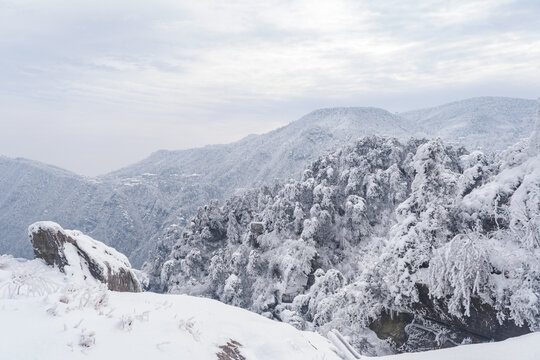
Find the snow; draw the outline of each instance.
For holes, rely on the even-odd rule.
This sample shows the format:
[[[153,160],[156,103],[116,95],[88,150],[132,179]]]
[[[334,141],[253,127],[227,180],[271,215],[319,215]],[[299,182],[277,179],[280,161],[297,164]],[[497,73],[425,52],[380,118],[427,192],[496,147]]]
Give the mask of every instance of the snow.
[[[376,358],[380,360],[481,360],[512,360],[516,359],[523,360],[536,360],[540,359],[540,333],[532,333],[500,342],[470,345],[464,345],[448,349],[444,349],[425,352],[385,356]]]
[[[0,349],[2,358],[11,360],[56,359],[128,359],[132,360],[161,359],[215,360],[223,345],[235,346],[246,360],[285,359],[327,360],[354,359],[351,354],[345,354],[347,346],[340,342],[341,335],[336,331],[329,334],[334,343],[315,333],[296,330],[290,325],[270,320],[256,314],[212,300],[190,296],[147,293],[122,293],[108,291],[105,287],[67,277],[39,260],[30,261],[3,255],[0,260]],[[540,332],[497,343],[461,346],[450,349],[363,359],[398,360],[458,359],[491,360],[531,360],[540,358]],[[13,291],[16,283],[20,291]]]
[[[65,311],[66,306],[59,302],[54,315],[46,311],[53,306],[52,301],[45,303],[33,299],[3,300],[0,312],[2,317],[2,328],[0,332],[0,348],[5,359],[26,359],[41,358],[42,354],[47,354],[47,358],[64,359],[106,359],[110,358],[137,359],[215,359],[221,345],[233,340],[242,344],[240,351],[248,359],[340,359],[332,352],[330,343],[316,334],[299,332],[289,325],[275,322],[241,309],[225,305],[211,300],[179,295],[163,295],[151,293],[134,294],[110,292],[108,298],[108,304],[96,310],[92,306]]]
[[[64,250],[68,261],[75,274],[79,268],[85,269],[90,275],[87,266],[81,263],[81,258],[77,253],[77,247],[89,256],[95,264],[101,268],[103,274],[107,274],[109,267],[112,274],[117,274],[122,269],[127,270],[132,267],[127,257],[113,248],[84,234],[78,230],[70,230],[64,229],[57,223],[50,221],[39,221],[29,226],[28,232],[29,236],[41,230],[48,230],[54,233],[62,233],[66,236],[71,238],[75,241],[76,247],[69,243],[64,244]]]
[[[2,358],[13,360],[42,359],[44,354],[50,359],[104,359],[119,358],[135,360],[140,359],[215,359],[220,348],[233,340],[238,343],[239,350],[246,359],[339,359],[328,340],[314,333],[298,331],[290,325],[269,320],[259,315],[212,300],[182,295],[167,295],[151,293],[121,293],[108,291],[102,286],[70,278],[36,260],[28,261],[3,255],[0,259],[0,346]],[[12,291],[11,286],[23,272],[28,276],[23,285],[26,291]],[[36,269],[41,274],[39,278],[34,278]]]
[[[32,224],[28,227],[28,235],[31,236],[31,234],[36,233],[40,230],[49,230],[55,233],[58,232],[64,232],[64,230],[59,224],[52,221],[39,221]]]
[[[538,100],[538,105],[536,118],[536,122],[534,131],[530,138],[529,147],[529,154],[532,156],[539,155],[540,153],[540,97]]]

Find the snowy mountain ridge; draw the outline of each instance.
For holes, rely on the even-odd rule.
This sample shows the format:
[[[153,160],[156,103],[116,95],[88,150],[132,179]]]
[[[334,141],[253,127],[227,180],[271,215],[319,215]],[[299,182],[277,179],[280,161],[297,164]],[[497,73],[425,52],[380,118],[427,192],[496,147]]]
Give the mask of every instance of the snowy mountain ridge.
[[[450,103],[430,108],[406,112],[399,114],[411,124],[422,130],[423,135],[430,137],[440,137],[444,139],[450,144],[465,146],[468,150],[500,151],[516,143],[521,139],[529,137],[532,130],[535,119],[536,102],[531,100],[496,97],[478,97]]]
[[[404,144],[393,138],[367,137],[320,158],[306,169],[301,180],[292,180],[282,185],[261,187],[231,198],[223,205],[213,202],[201,208],[185,229],[173,225],[163,232],[154,261],[146,266],[154,290],[210,297],[290,323],[301,329],[317,330],[324,334],[334,327],[351,337],[353,345],[365,353],[376,353],[376,348],[363,329],[369,328],[391,343],[396,351],[407,351],[491,340],[499,340],[537,330],[540,325],[540,216],[540,157],[528,153],[529,141],[523,141],[495,156],[447,146],[440,140],[412,140]]]
[[[435,118],[432,110],[395,115],[377,108],[338,108],[317,110],[286,126],[263,135],[249,136],[235,143],[180,151],[159,151],[139,163],[98,178],[85,178],[60,169],[28,160],[0,158],[0,232],[5,235],[0,239],[0,251],[30,258],[31,252],[24,235],[28,224],[44,219],[50,219],[71,228],[77,228],[92,236],[99,238],[126,254],[136,267],[140,267],[157,241],[157,234],[165,227],[172,224],[185,225],[188,218],[195,214],[198,207],[215,198],[223,200],[243,189],[271,183],[278,179],[299,178],[304,167],[321,156],[366,135],[388,135],[404,140],[418,133],[433,134],[460,119],[453,115],[459,105],[453,104],[451,113],[445,112],[445,105],[438,110]],[[517,131],[498,133],[491,145],[501,148],[508,142],[513,142],[533,128],[534,101],[503,98],[490,98],[488,104],[504,104],[500,106],[487,106],[484,98],[465,100],[462,113],[471,113],[473,118],[486,122],[490,128],[498,128],[492,124],[502,121],[506,130],[510,119],[515,119]],[[422,128],[429,119],[443,118],[449,114],[451,122],[426,130]],[[461,139],[462,133],[445,132],[451,142],[468,143],[467,137]],[[465,127],[463,131],[470,136],[482,136],[483,128]]]

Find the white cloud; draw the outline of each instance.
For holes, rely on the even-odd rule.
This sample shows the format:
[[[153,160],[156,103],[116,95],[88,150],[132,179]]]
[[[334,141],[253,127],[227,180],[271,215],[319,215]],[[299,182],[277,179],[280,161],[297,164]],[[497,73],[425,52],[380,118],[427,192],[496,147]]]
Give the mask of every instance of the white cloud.
[[[15,129],[21,123],[26,132],[33,132],[32,124],[50,122],[50,128],[60,133],[80,131],[83,135],[97,138],[103,130],[110,139],[126,136],[143,139],[137,148],[148,152],[160,148],[180,148],[236,139],[250,132],[260,132],[289,121],[316,107],[332,105],[367,105],[386,106],[393,110],[431,105],[435,101],[454,100],[462,94],[532,96],[540,77],[540,25],[537,16],[540,6],[533,1],[486,0],[474,1],[429,1],[416,4],[400,1],[355,1],[341,0],[328,2],[271,0],[264,2],[240,1],[78,1],[0,1],[0,78],[0,121]],[[73,160],[66,161],[60,156],[47,158],[46,150],[25,146],[25,154],[19,154],[23,140],[14,138],[20,130],[0,132],[0,153],[37,158],[86,173],[101,172],[145,156],[133,149],[133,158],[109,156],[92,169]],[[207,127],[219,125],[219,130],[207,131]]]

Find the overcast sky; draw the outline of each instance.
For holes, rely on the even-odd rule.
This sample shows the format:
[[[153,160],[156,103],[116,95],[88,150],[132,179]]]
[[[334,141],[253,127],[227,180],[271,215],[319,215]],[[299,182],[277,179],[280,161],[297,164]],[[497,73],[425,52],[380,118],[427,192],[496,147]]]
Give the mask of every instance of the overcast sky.
[[[0,154],[33,159],[60,166],[84,175],[98,175],[137,161],[160,149],[181,149],[236,140],[250,133],[262,133],[294,120],[313,109],[332,106],[378,106],[395,112],[430,106],[474,96],[488,95],[535,98],[540,94],[540,2],[503,0],[467,1],[314,1],[228,1],[47,0],[0,0]]]

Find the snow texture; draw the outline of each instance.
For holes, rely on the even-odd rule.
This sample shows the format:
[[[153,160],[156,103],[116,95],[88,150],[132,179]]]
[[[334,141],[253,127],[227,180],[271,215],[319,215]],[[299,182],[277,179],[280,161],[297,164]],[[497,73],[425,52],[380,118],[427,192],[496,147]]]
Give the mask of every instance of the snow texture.
[[[166,295],[150,293],[122,293],[108,291],[104,286],[65,275],[37,260],[30,261],[3,255],[0,259],[0,346],[1,357],[9,360],[50,359],[172,359],[215,360],[220,352],[226,352],[232,344],[245,359],[317,359],[340,360],[331,343],[326,339],[314,333],[298,331],[289,325],[272,321],[242,309],[228,306],[214,300],[178,295]]]
[[[540,97],[538,100],[538,104],[536,122],[534,131],[530,139],[529,152],[530,155],[532,156],[540,154]]]
[[[13,360],[48,359],[109,359],[124,358],[133,360],[154,359],[173,359],[210,360],[220,359],[219,355],[234,353],[248,360],[281,359],[332,360],[347,359],[346,355],[324,338],[312,332],[298,331],[289,325],[269,320],[253,313],[212,300],[181,295],[171,295],[148,293],[120,293],[108,291],[105,287],[67,277],[39,260],[30,261],[3,255],[0,259],[0,346],[2,358]],[[378,358],[382,360],[467,359],[506,360],[518,358],[522,360],[537,360],[540,356],[540,332],[497,343],[461,346],[456,348],[420,353],[396,355]]]
[[[452,360],[458,359],[461,360],[509,360],[513,359],[528,360],[535,360],[540,358],[540,333],[534,333],[496,343],[465,345],[448,349],[396,355],[379,357],[378,360]]]

